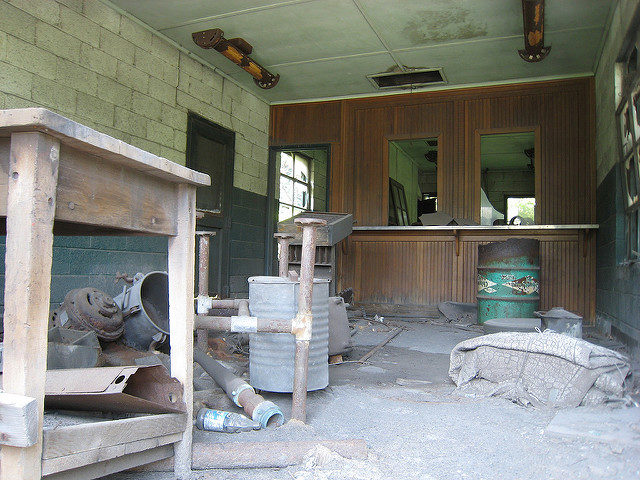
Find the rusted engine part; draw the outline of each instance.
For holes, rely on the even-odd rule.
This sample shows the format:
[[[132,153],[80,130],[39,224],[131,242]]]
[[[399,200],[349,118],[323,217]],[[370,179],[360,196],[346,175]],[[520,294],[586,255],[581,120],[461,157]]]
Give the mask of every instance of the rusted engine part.
[[[192,33],[192,39],[198,46],[204,49],[214,49],[239,66],[254,77],[254,81],[260,88],[267,89],[273,88],[278,82],[280,77],[279,75],[274,75],[267,70],[252,59],[249,55],[252,51],[252,46],[242,38],[236,38],[228,40],[223,36],[224,32],[220,29],[216,28]]]
[[[278,254],[279,265],[278,274],[281,277],[286,278],[289,273],[289,246],[291,241],[294,237],[293,235],[286,233],[275,233],[274,236],[277,239],[279,247]]]
[[[547,56],[551,49],[551,46],[544,46],[544,12],[545,0],[522,0],[524,36],[525,48],[517,51],[523,60],[532,63],[541,61]]]
[[[256,394],[252,386],[243,380],[237,377],[230,371],[218,362],[199,349],[194,349],[194,359],[216,382],[227,394],[232,401],[238,406],[244,409],[247,415],[264,428],[268,426],[281,426],[284,422],[284,416],[281,411],[273,402],[265,400],[261,395]]]
[[[68,292],[62,305],[52,314],[52,325],[84,331],[94,331],[99,338],[106,341],[113,341],[122,336],[124,329],[124,324],[122,311],[113,298],[104,292],[91,287],[75,289]]]

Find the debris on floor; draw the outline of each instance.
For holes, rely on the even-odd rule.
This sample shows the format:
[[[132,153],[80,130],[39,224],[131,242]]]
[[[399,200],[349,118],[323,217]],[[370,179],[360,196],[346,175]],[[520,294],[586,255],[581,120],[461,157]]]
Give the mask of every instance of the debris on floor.
[[[477,324],[477,304],[473,303],[465,303],[449,301],[438,303],[438,309],[445,317],[450,322],[458,323]]]
[[[457,345],[451,353],[449,374],[456,385],[459,393],[481,396],[501,396],[523,405],[559,407],[575,407],[579,405],[594,405],[616,401],[624,401],[625,389],[624,382],[630,370],[630,364],[626,357],[616,352],[573,337],[549,331],[541,333],[498,333],[466,340]]]

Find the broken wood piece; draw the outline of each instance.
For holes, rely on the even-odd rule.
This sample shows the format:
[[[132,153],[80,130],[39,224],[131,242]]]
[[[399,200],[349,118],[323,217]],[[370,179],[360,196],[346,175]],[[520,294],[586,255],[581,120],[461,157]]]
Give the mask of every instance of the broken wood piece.
[[[0,444],[16,447],[29,447],[35,445],[37,440],[38,428],[38,404],[36,399],[30,397],[2,392],[0,392]]]
[[[404,329],[400,327],[396,327],[384,340],[372,349],[357,361],[360,363],[363,363],[388,343],[400,333]]]

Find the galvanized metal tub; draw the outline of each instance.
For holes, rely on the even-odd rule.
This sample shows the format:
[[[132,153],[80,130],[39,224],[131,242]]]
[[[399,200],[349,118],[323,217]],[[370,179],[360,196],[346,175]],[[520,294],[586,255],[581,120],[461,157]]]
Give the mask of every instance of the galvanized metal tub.
[[[477,269],[478,289],[477,297],[478,313],[478,323],[482,324],[488,320],[499,318],[532,318],[539,307],[539,279],[540,275],[539,256],[539,241],[532,239],[520,239],[516,238],[500,242],[495,242],[478,246],[478,265]]]
[[[295,338],[292,334],[250,333],[250,384],[257,389],[272,392],[291,393],[293,389]],[[297,314],[298,302],[299,282],[280,277],[260,276],[249,278],[249,307],[251,315],[267,319],[285,319],[292,318]],[[308,391],[323,389],[328,385],[328,350],[329,328],[328,311],[329,281],[325,279],[314,279],[312,310],[313,317],[312,334],[309,351]]]

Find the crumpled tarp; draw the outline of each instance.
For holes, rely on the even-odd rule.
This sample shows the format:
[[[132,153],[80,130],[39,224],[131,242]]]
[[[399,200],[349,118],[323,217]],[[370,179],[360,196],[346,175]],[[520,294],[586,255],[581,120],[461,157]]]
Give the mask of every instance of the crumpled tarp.
[[[627,357],[612,350],[575,338],[549,331],[541,333],[520,333],[508,332],[486,335],[466,340],[455,346],[451,353],[449,374],[456,385],[459,393],[483,396],[501,396],[523,405],[562,407],[572,407],[582,405],[594,405],[623,399],[625,391],[624,381],[629,373],[630,365]]]

